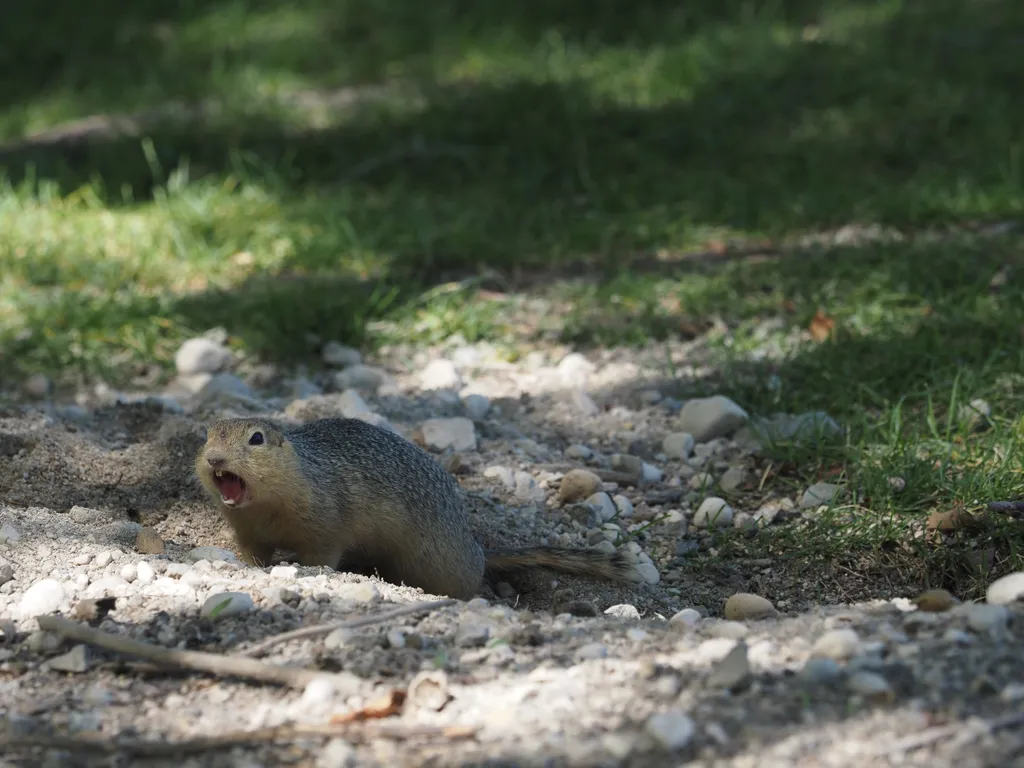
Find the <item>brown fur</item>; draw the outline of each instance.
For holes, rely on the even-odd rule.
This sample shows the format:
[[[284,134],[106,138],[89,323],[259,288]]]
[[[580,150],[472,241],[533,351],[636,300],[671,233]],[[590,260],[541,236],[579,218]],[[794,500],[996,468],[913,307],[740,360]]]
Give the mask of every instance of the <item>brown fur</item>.
[[[354,419],[321,419],[295,428],[283,428],[263,419],[226,419],[213,424],[194,465],[198,478],[234,530],[240,558],[251,565],[267,565],[277,548],[294,551],[299,563],[366,573],[376,571],[386,580],[461,599],[477,595],[485,576],[494,577],[526,568],[547,567],[557,571],[617,581],[637,581],[635,570],[620,553],[542,547],[491,550],[485,553],[473,537],[458,483],[426,452],[388,430]],[[222,461],[218,468],[243,478],[250,497],[243,506],[233,508],[223,502],[209,459]],[[257,430],[263,434],[264,443],[250,446],[249,439]]]

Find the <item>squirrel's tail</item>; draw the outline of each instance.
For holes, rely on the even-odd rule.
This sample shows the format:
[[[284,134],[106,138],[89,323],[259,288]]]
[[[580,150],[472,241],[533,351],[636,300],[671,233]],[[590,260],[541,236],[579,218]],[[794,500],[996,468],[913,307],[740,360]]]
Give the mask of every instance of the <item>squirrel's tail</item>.
[[[633,564],[620,552],[608,553],[592,549],[580,549],[540,546],[514,549],[494,549],[485,551],[486,571],[491,577],[506,573],[540,567],[545,567],[563,573],[618,582],[638,582],[640,578]]]

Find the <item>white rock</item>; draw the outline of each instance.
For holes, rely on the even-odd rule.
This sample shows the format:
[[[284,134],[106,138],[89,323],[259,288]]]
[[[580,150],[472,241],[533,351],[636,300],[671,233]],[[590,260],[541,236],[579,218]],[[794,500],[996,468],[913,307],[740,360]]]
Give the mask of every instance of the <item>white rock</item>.
[[[538,486],[534,477],[527,472],[521,470],[517,470],[514,475],[515,479],[515,495],[518,500],[528,503],[544,501],[546,498],[546,493],[544,489]]]
[[[118,575],[106,575],[92,582],[88,587],[86,591],[86,596],[91,598],[107,596],[123,596],[127,589],[128,583]]]
[[[567,458],[586,461],[593,457],[593,450],[587,446],[582,444],[573,444],[566,449],[565,454]]]
[[[644,461],[641,466],[641,479],[646,484],[660,482],[663,476],[662,470]]]
[[[606,522],[614,518],[617,512],[616,505],[608,494],[604,492],[599,492],[592,495],[586,499],[585,503],[594,508],[600,523]]]
[[[323,347],[321,351],[321,356],[324,362],[328,365],[338,367],[346,367],[362,363],[362,357],[359,351],[350,347],[343,345],[336,341],[329,341]]]
[[[655,585],[660,582],[660,574],[654,564],[650,562],[640,561],[634,565],[634,569],[645,583]]]
[[[694,437],[690,433],[684,432],[678,432],[667,435],[662,442],[662,451],[671,458],[686,460],[692,454],[695,443]]]
[[[690,433],[696,442],[706,442],[715,438],[728,436],[746,423],[749,417],[746,411],[729,398],[719,395],[706,398],[695,398],[686,402],[680,412],[678,419],[679,431]]]
[[[463,406],[468,416],[475,420],[481,420],[486,416],[490,409],[490,402],[488,398],[482,394],[472,393],[463,398]]]
[[[737,491],[744,482],[746,478],[746,473],[742,467],[730,467],[719,479],[719,485],[724,493],[732,493]]]
[[[699,624],[703,618],[699,611],[692,608],[684,608],[676,613],[669,619],[669,623],[689,627],[693,627]]]
[[[362,603],[374,603],[380,600],[380,592],[372,582],[365,581],[361,582],[340,584],[335,587],[339,597],[344,600],[349,600]]]
[[[515,475],[510,468],[498,465],[493,465],[488,467],[484,471],[484,477],[499,480],[506,490],[511,491],[515,489],[516,485]]]
[[[634,514],[634,506],[628,497],[622,494],[618,494],[613,497],[614,504],[620,518],[631,518]]]
[[[248,613],[256,608],[252,597],[245,593],[237,592],[223,592],[210,595],[204,602],[200,610],[200,616],[207,618],[214,618],[219,619]]]
[[[127,563],[122,568],[120,572],[120,577],[127,583],[133,583],[138,577],[138,566],[134,563]]]
[[[990,585],[986,593],[986,603],[997,605],[1004,605],[1024,600],[1024,571],[1018,571],[999,578]]]
[[[357,389],[350,388],[343,391],[338,397],[337,406],[343,417],[348,418],[358,418],[373,413],[372,409],[367,404]]]
[[[334,384],[337,389],[343,391],[350,388],[362,390],[376,391],[385,386],[393,386],[395,382],[394,378],[387,372],[379,368],[363,364],[354,364],[334,374]]]
[[[859,654],[862,649],[862,642],[857,632],[849,628],[838,628],[826,632],[817,639],[812,648],[812,655],[816,657],[829,658],[835,661],[845,661]]]
[[[715,481],[713,475],[707,472],[699,472],[690,477],[687,483],[688,487],[694,490],[703,490],[712,486]]]
[[[0,528],[0,543],[15,543],[21,539],[20,533],[14,526],[9,523],[4,523]]]
[[[88,647],[83,644],[76,645],[68,652],[59,656],[49,659],[46,663],[49,668],[64,672],[79,673],[87,671],[89,664],[89,654]]]
[[[693,516],[693,524],[698,527],[726,527],[732,524],[734,512],[731,506],[724,500],[718,497],[706,497]]]
[[[617,604],[605,609],[604,614],[624,619],[640,620],[641,616],[638,610],[634,605],[628,604]]]
[[[696,732],[696,726],[693,720],[686,714],[679,710],[670,710],[666,712],[651,715],[646,722],[645,727],[646,732],[664,749],[671,751],[681,750],[692,742]]]
[[[304,689],[301,699],[301,704],[304,706],[318,705],[330,702],[334,699],[337,693],[336,686],[326,676],[314,678],[307,683]]]
[[[450,360],[442,359],[436,359],[429,362],[420,373],[420,385],[422,390],[460,390],[463,384],[462,378],[455,366]]]
[[[298,572],[297,567],[290,565],[278,565],[272,567],[270,571],[270,576],[274,578],[291,579],[296,578]]]
[[[178,373],[184,376],[205,373],[216,373],[227,367],[231,361],[232,357],[230,350],[210,339],[202,337],[197,337],[185,341],[175,354],[175,365]]]
[[[581,354],[573,352],[567,355],[558,363],[557,370],[564,385],[571,387],[580,387],[585,386],[591,374],[596,370],[596,366]]]
[[[103,551],[96,555],[95,564],[102,569],[112,562],[113,558],[112,553],[108,551]]]
[[[462,417],[440,418],[429,419],[423,422],[421,429],[424,440],[431,447],[438,450],[444,450],[449,448],[459,451],[475,450],[477,446],[477,440],[474,423],[471,419]]]
[[[52,579],[44,579],[36,582],[26,590],[20,601],[21,613],[26,617],[34,617],[55,612],[59,609],[66,596],[64,588],[59,581]]]
[[[840,486],[829,483],[821,482],[811,486],[804,492],[799,504],[800,508],[804,509],[815,508],[822,505],[827,505],[831,504],[841,490]]]
[[[137,565],[137,577],[139,582],[144,585],[152,583],[157,576],[151,564],[146,561],[140,561]]]

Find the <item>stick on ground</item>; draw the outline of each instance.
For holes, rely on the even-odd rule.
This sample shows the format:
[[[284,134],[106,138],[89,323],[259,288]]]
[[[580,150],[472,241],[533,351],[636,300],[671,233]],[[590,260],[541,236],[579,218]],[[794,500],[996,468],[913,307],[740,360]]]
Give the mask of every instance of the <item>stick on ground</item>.
[[[224,677],[228,676],[284,685],[296,688],[303,688],[312,680],[320,678],[332,678],[332,674],[296,667],[276,665],[249,659],[204,652],[170,649],[106,632],[51,615],[37,617],[41,629],[54,632],[77,641],[119,653],[140,658],[160,665],[205,672]]]
[[[328,634],[338,629],[353,629],[381,623],[390,619],[424,611],[433,610],[457,603],[455,599],[443,599],[436,601],[426,601],[404,606],[382,613],[334,623],[305,627],[274,636],[248,649],[240,651],[237,655],[244,657],[256,657],[262,655],[273,646],[292,640],[312,637]]]

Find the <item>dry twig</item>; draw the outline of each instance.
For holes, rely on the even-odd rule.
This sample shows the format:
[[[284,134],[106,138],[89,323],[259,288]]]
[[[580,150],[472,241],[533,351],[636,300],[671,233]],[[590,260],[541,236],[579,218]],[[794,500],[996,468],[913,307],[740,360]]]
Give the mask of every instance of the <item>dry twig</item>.
[[[251,659],[234,657],[204,652],[170,649],[106,632],[73,622],[57,616],[41,616],[37,619],[41,629],[54,632],[77,641],[119,653],[140,658],[160,665],[211,673],[218,676],[230,676],[302,688],[314,679],[323,678],[331,679],[332,674],[296,667],[269,664]]]
[[[305,627],[274,636],[250,648],[239,652],[239,656],[256,657],[262,655],[273,646],[292,640],[313,637],[328,634],[338,629],[353,629],[373,625],[395,618],[423,611],[433,610],[457,603],[455,599],[444,599],[436,601],[426,601],[404,606],[382,613],[334,623]]]

